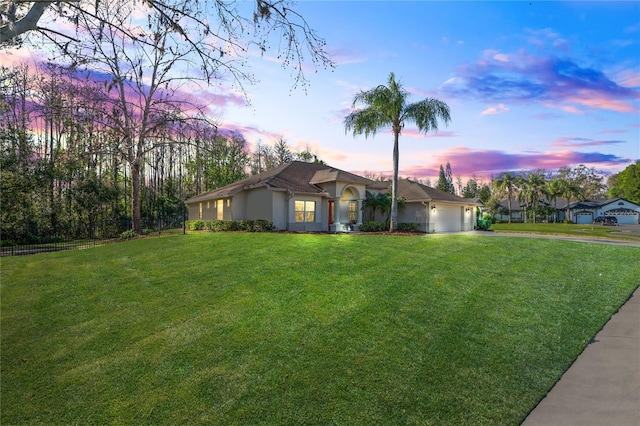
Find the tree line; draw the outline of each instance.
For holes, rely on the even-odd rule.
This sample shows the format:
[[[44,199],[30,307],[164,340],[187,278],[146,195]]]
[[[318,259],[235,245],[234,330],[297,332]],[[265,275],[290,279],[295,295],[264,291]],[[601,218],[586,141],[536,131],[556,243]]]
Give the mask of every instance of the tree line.
[[[602,199],[608,196],[603,175],[594,168],[582,165],[573,168],[568,166],[561,168],[556,171],[537,170],[519,173],[509,172],[502,173],[492,181],[493,191],[492,196],[485,205],[488,212],[493,215],[498,213],[508,215],[508,222],[512,220],[511,213],[514,207],[514,202],[524,206],[524,214],[523,219],[526,223],[528,216],[534,223],[542,216],[550,216],[559,210],[557,201],[562,200],[561,208],[567,212],[571,202],[589,199]],[[507,199],[507,207],[501,206],[501,201]],[[569,217],[566,213],[565,219]]]
[[[241,133],[222,130],[191,104],[173,102],[170,97],[145,103],[142,89],[137,98],[144,102],[134,106],[131,97],[114,94],[114,80],[97,80],[91,72],[47,64],[34,69],[24,66],[0,67],[0,194],[2,242],[33,242],[51,236],[63,238],[108,237],[129,229],[141,234],[144,229],[164,228],[182,219],[185,198],[223,186],[245,177],[247,173],[256,174],[293,160],[322,162],[308,149],[296,153],[282,137],[272,143],[258,142],[252,151]],[[536,205],[538,200],[601,198],[606,194],[602,175],[584,166],[561,169],[555,172],[503,173],[487,184],[474,176],[463,185],[459,175],[454,186],[451,164],[446,164],[435,187],[468,198],[480,198],[491,212],[498,213],[500,199],[517,197],[529,205]],[[610,194],[638,202],[638,163],[609,178]],[[375,181],[385,177],[371,175]]]
[[[198,116],[191,118],[177,106],[157,109],[148,115],[155,115],[147,123],[148,130],[143,142],[131,142],[123,133],[122,120],[140,120],[138,113],[131,113],[127,119],[109,94],[109,86],[75,70],[48,65],[33,69],[23,65],[11,68],[0,67],[0,180],[1,230],[3,243],[34,242],[53,236],[57,238],[84,238],[113,236],[130,228],[141,234],[144,229],[163,228],[183,219],[185,198],[223,186],[245,177],[247,173],[257,173],[293,160],[321,162],[309,149],[296,153],[282,137],[273,144],[258,143],[253,152],[241,133],[220,130],[215,123]]]
[[[438,180],[432,185],[430,179],[413,179],[428,186],[466,198],[477,199],[483,203],[487,212],[494,216],[498,214],[508,215],[511,223],[511,210],[520,210],[520,205],[525,205],[523,219],[536,221],[542,216],[559,216],[552,214],[561,210],[566,211],[570,203],[587,199],[624,198],[632,202],[640,203],[640,159],[619,173],[608,176],[605,183],[605,174],[592,167],[581,165],[574,167],[567,166],[551,171],[541,169],[532,171],[502,172],[488,182],[473,176],[464,183],[461,177],[457,176],[454,183],[452,168],[449,162],[444,166],[440,165]],[[507,207],[502,204],[506,200]]]
[[[29,240],[45,235],[84,236],[95,220],[128,221],[137,234],[162,212],[175,212],[183,198],[236,176],[248,154],[242,135],[220,132],[197,99],[185,95],[216,83],[231,85],[245,95],[244,85],[258,81],[249,71],[249,59],[254,53],[275,55],[291,73],[294,86],[307,84],[305,66],[332,68],[334,64],[325,50],[325,43],[288,1],[256,0],[252,3],[208,1],[132,2],[121,0],[79,1],[59,2],[8,2],[0,7],[0,48],[13,48],[28,45],[54,58],[57,65],[50,65],[46,72],[32,73],[23,68],[2,69],[0,109],[2,116],[2,239]],[[212,172],[206,164],[223,162],[225,170]]]
[[[459,175],[454,177],[451,164],[440,165],[438,179],[433,183],[430,178],[410,178],[412,180],[433,188],[465,198],[476,199],[482,202],[491,215],[502,214],[507,215],[517,206],[513,203],[524,204],[531,218],[536,214],[536,219],[544,209],[540,208],[534,212],[532,206],[547,203],[553,209],[558,210],[558,204],[564,209],[568,203],[587,199],[622,198],[640,204],[640,160],[619,173],[610,175],[605,179],[605,174],[592,167],[581,165],[574,167],[566,166],[557,170],[542,170],[501,172],[487,181],[474,175],[465,181]],[[364,176],[377,182],[389,181],[391,177],[381,173],[365,171]],[[503,200],[507,202],[506,209],[502,204]]]

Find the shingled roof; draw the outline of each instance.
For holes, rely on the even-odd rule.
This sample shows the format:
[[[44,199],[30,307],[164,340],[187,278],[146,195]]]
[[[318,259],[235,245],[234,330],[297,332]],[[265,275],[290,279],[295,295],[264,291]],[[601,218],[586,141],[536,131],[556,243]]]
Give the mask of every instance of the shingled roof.
[[[479,204],[476,201],[460,197],[451,193],[442,191],[408,179],[398,179],[398,194],[405,198],[405,202],[439,201],[446,202],[470,204]],[[388,190],[390,192],[390,186]]]
[[[573,209],[595,209],[614,202],[620,199],[619,197],[614,199],[587,199],[571,203],[570,208]]]
[[[244,190],[262,187],[266,187],[276,190],[285,190],[296,193],[324,194],[325,190],[318,184],[335,181],[364,184],[370,186],[375,186],[376,182],[327,165],[294,161],[256,175],[251,176],[231,184],[193,197],[185,202],[189,203],[230,197]]]

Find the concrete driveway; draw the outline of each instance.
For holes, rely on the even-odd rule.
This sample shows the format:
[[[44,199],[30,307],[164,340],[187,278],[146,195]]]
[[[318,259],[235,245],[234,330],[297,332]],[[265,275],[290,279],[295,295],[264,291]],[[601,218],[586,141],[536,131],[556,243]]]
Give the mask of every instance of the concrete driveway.
[[[619,230],[623,233],[628,233],[632,235],[635,235],[640,236],[640,224],[635,224],[637,225],[620,225],[616,228]]]

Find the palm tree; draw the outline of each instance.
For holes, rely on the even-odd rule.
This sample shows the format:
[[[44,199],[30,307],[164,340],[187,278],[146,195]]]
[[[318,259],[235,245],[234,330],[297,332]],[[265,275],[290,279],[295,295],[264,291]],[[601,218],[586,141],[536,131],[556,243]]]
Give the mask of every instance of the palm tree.
[[[532,192],[526,178],[520,175],[517,179],[517,185],[520,189],[517,195],[517,200],[524,203],[524,207],[523,222],[527,224],[527,218],[528,206],[529,202]]]
[[[496,189],[502,193],[506,192],[508,199],[508,204],[509,216],[508,223],[511,223],[511,214],[512,208],[511,204],[512,196],[513,191],[516,186],[516,176],[510,173],[505,172],[495,181]]]
[[[576,171],[571,169],[570,167],[564,167],[559,169],[557,179],[559,179],[561,183],[561,188],[562,196],[566,197],[565,218],[566,222],[570,220],[569,215],[570,211],[571,199],[575,198],[578,200],[584,200],[584,192],[576,175]]]
[[[543,194],[543,190],[546,184],[545,177],[543,171],[538,170],[529,174],[527,177],[527,183],[530,189],[531,194],[531,198],[533,210],[533,223],[536,223],[536,214],[539,207],[540,198]]]
[[[546,193],[550,198],[553,202],[554,222],[558,222],[557,202],[557,198],[563,194],[562,182],[559,178],[555,178],[547,182],[546,189]]]
[[[362,91],[355,95],[352,104],[353,111],[344,119],[345,131],[353,130],[353,136],[364,133],[365,137],[372,136],[381,130],[390,127],[394,135],[393,164],[392,195],[390,222],[390,231],[395,231],[397,227],[397,206],[398,168],[399,157],[398,146],[399,137],[406,121],[415,123],[420,131],[426,134],[431,130],[438,131],[438,118],[446,124],[450,123],[450,112],[447,104],[437,99],[427,98],[416,103],[406,104],[409,94],[395,78],[394,73],[390,73],[387,86],[381,85],[367,91]],[[365,107],[361,109],[355,109],[359,103]]]
[[[384,199],[385,195],[383,194],[378,194],[372,193],[367,191],[365,200],[363,200],[362,205],[362,210],[369,210],[369,216],[371,221],[375,220],[375,214],[377,209],[383,209],[385,201]]]

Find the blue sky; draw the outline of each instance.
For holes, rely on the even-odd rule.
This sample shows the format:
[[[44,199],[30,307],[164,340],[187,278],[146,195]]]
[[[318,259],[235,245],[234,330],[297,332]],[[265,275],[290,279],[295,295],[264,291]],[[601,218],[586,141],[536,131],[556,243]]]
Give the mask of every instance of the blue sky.
[[[215,110],[225,128],[240,129],[250,143],[272,143],[281,136],[295,149],[309,148],[332,166],[355,172],[391,173],[392,135],[385,131],[369,139],[344,133],[343,118],[350,110],[353,94],[385,83],[391,71],[412,94],[410,102],[432,96],[446,102],[451,108],[452,124],[424,137],[411,127],[405,128],[400,140],[400,175],[410,177],[437,179],[439,165],[450,161],[454,174],[467,178],[474,174],[487,179],[507,170],[555,169],[582,164],[607,172],[618,172],[640,157],[640,2],[519,1],[515,2],[349,1],[300,1],[297,8],[327,42],[327,48],[338,65],[334,70],[309,71],[310,87],[292,90],[291,74],[268,55],[252,60],[253,71],[261,82],[247,88],[251,103],[249,107],[240,102],[225,102]],[[220,87],[215,87],[215,94],[222,95]]]

